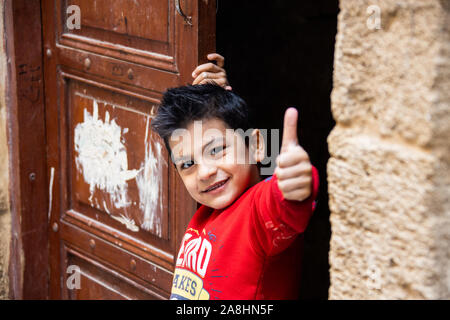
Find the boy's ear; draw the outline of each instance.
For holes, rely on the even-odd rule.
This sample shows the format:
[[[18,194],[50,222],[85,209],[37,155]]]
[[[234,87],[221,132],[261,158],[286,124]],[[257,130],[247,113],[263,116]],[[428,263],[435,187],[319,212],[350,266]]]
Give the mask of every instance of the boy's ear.
[[[251,136],[249,149],[250,153],[250,156],[257,162],[255,163],[262,162],[265,156],[265,143],[264,138],[259,129],[254,129],[252,132]]]

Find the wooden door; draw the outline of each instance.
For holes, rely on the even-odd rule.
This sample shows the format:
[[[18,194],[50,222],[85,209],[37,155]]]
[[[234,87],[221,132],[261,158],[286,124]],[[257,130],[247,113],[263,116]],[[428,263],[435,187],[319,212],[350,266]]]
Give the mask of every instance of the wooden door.
[[[201,0],[43,0],[42,8],[45,84],[46,122],[49,194],[50,299],[163,299],[169,297],[176,253],[186,226],[196,207],[178,177],[158,136],[151,130],[150,125],[163,92],[167,88],[192,83],[191,73],[198,63],[203,63],[207,53],[215,51],[215,1]]]

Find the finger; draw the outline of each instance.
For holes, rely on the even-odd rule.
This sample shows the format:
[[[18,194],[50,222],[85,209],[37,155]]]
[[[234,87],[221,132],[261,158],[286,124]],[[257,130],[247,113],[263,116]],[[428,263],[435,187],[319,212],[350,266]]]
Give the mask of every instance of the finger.
[[[197,66],[197,68],[193,71],[192,75],[193,77],[197,77],[199,75],[203,72],[208,72],[215,73],[224,72],[225,74],[225,70],[222,68],[212,63],[207,63]]]
[[[305,177],[297,177],[299,178],[290,179],[279,181],[278,180],[278,185],[280,189],[283,193],[286,193],[298,190],[304,189],[308,189],[310,186],[311,182],[311,178]]]
[[[226,76],[225,73],[213,73],[203,72],[196,78],[194,80],[192,85],[205,83],[205,81],[212,80],[213,80],[223,86],[223,85],[227,84]]]
[[[204,80],[218,79],[222,78],[226,79],[226,77],[224,73],[216,73],[202,72],[196,77],[192,83],[193,84],[199,84]]]
[[[204,80],[204,78],[201,74],[200,76],[197,76],[194,80],[192,84],[194,85],[199,84]]]
[[[284,120],[283,132],[282,143],[281,151],[284,152],[287,148],[288,146],[293,145],[298,145],[297,130],[298,111],[294,108],[288,108],[285,113]]]
[[[232,89],[232,87],[230,86],[226,86],[225,89],[231,91]]]
[[[279,167],[279,166],[275,169],[275,173],[278,179],[281,180],[285,180],[302,176],[311,176],[312,170],[311,165],[306,163],[301,163],[299,164],[294,166],[288,167]]]
[[[196,77],[192,83],[192,85],[196,85],[200,83],[203,79],[201,76],[197,76],[199,77]]]
[[[197,75],[204,71],[213,72],[224,72],[226,71],[222,68],[218,66],[213,63],[210,62],[197,66],[195,70],[194,68],[193,74],[195,74]]]
[[[222,78],[218,79],[204,79],[198,84],[205,84],[209,83],[218,85],[224,87],[226,85],[226,81]]]
[[[294,166],[303,162],[308,163],[306,164],[310,165],[309,157],[305,150],[300,146],[288,146],[286,151],[281,153],[280,154],[277,158],[276,161],[277,166],[281,168],[285,168],[289,167]]]
[[[224,72],[214,73],[206,72],[202,72],[198,77],[202,79],[226,79],[226,74]]]
[[[222,68],[224,67],[224,64],[225,58],[221,55],[217,53],[212,53],[207,55],[208,60],[212,60],[216,61],[218,66]]]

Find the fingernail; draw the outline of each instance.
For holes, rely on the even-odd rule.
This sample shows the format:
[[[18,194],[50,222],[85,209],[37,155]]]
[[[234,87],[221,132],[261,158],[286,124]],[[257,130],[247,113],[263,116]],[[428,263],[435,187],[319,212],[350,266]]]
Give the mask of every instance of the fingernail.
[[[192,77],[196,77],[196,73],[194,71],[192,74]]]

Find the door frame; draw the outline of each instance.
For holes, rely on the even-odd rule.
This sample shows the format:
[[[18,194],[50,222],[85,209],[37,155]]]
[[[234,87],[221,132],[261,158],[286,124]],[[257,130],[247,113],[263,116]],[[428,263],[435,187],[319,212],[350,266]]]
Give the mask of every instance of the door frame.
[[[11,235],[9,265],[9,298],[14,299],[47,299],[49,278],[48,271],[48,225],[47,221],[48,203],[48,183],[46,165],[45,115],[42,47],[41,0],[4,0],[4,29],[7,64],[6,86],[7,134],[9,157],[9,180],[11,223]]]

